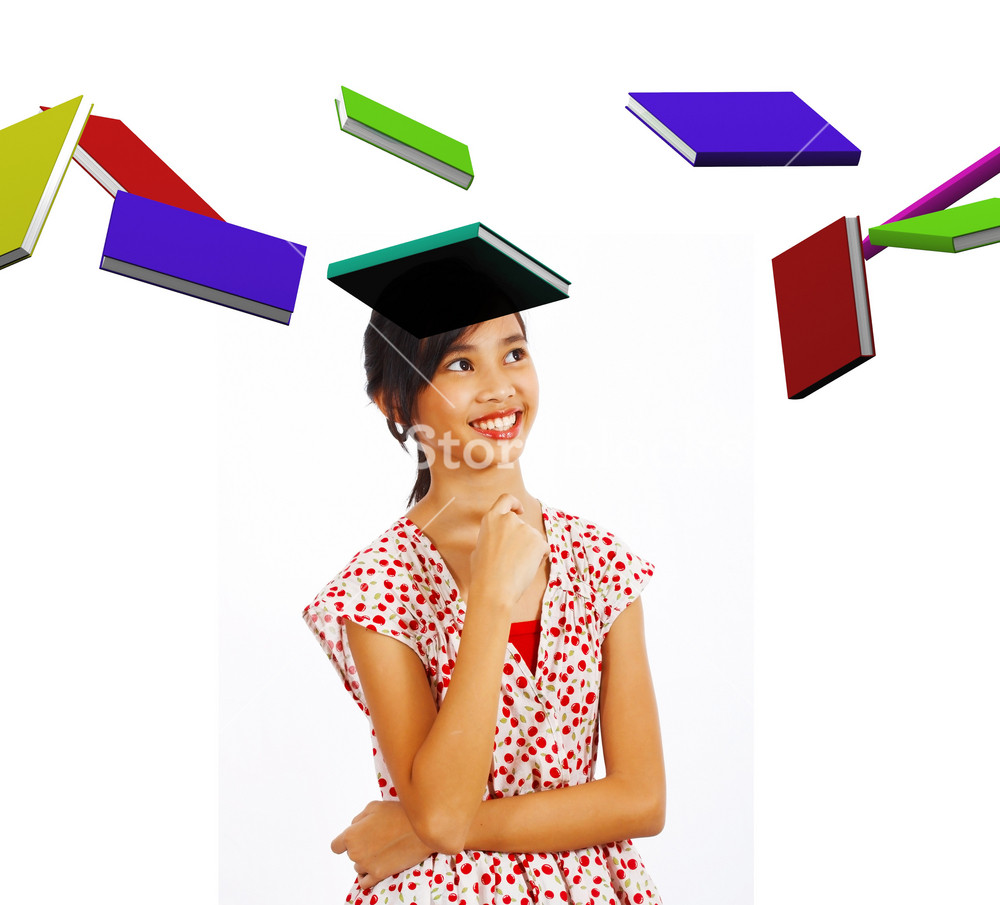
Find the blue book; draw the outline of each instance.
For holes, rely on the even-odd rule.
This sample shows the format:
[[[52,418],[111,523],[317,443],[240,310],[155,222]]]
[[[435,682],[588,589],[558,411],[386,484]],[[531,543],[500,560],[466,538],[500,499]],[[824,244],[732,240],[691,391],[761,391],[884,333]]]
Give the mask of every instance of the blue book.
[[[284,324],[290,323],[306,251],[304,246],[120,190],[115,197],[100,268]]]
[[[630,92],[626,108],[694,166],[853,166],[859,163],[861,151],[793,92]]]

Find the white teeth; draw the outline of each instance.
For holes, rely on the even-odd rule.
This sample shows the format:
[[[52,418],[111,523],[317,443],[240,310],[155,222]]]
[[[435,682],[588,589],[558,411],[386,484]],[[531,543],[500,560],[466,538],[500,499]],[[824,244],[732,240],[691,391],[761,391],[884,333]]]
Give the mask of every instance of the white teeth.
[[[517,413],[514,413],[502,419],[491,419],[473,422],[474,427],[481,430],[498,431],[506,431],[513,427],[517,417]]]

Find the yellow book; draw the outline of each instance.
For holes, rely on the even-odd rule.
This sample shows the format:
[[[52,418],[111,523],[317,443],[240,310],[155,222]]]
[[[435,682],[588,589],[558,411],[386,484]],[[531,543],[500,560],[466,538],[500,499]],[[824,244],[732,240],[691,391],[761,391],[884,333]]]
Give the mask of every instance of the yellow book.
[[[0,130],[0,269],[31,255],[92,108],[81,96]]]

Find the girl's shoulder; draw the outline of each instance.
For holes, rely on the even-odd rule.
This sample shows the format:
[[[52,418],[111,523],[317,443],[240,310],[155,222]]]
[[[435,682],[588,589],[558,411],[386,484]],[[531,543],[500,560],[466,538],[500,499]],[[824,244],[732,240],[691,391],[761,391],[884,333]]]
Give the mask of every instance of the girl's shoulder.
[[[336,603],[346,598],[354,602],[355,609],[359,612],[368,607],[381,610],[388,604],[399,610],[405,608],[410,613],[419,611],[441,580],[441,567],[428,552],[426,543],[413,523],[404,515],[355,553],[330,582],[316,595],[316,599]]]
[[[347,621],[395,639],[411,648],[425,664],[430,663],[430,652],[427,648],[428,639],[432,637],[437,614],[438,587],[442,582],[438,566],[428,554],[419,534],[404,516],[359,550],[341,570],[315,596],[303,611],[302,616],[358,701],[362,703],[344,628]]]
[[[403,571],[426,571],[431,564],[422,551],[418,532],[410,521],[404,516],[399,518],[383,532],[355,553],[333,582],[349,582],[353,580],[360,582],[370,580],[364,576],[394,576]]]
[[[622,538],[599,522],[547,506],[544,512],[552,551],[561,562],[573,587],[588,588],[594,605],[607,630],[615,617],[634,599],[639,596],[655,571],[655,564],[636,552]]]
[[[651,577],[655,566],[632,550],[631,546],[615,533],[602,524],[563,510],[547,507],[542,516],[548,519],[548,529],[551,547],[560,551],[561,558],[571,560],[577,571],[592,584],[604,583],[608,580],[623,576],[618,573],[647,571]]]

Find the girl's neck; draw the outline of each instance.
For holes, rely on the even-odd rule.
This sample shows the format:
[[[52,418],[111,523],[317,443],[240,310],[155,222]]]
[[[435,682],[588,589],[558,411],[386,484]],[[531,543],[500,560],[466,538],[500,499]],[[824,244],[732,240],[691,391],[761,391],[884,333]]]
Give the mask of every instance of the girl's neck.
[[[525,510],[525,516],[531,520],[540,504],[527,490],[522,479],[518,462],[508,469],[492,469],[468,475],[460,475],[455,472],[440,480],[433,473],[429,492],[406,513],[408,518],[433,537],[453,537],[461,544],[463,537],[474,545],[482,518],[502,493],[510,493],[520,500]]]

